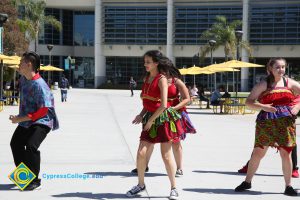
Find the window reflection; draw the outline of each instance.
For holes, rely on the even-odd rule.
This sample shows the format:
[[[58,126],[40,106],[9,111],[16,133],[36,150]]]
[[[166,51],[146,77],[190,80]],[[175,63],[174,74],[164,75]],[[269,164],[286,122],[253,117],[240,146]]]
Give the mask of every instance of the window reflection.
[[[74,15],[74,45],[77,46],[94,46],[94,32],[95,28],[94,23],[95,23],[94,18],[94,12],[86,12],[80,11],[82,12],[75,12]]]

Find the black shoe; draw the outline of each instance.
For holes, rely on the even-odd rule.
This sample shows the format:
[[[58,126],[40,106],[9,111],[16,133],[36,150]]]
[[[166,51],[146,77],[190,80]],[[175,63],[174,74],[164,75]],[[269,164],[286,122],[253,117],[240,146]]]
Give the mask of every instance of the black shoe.
[[[137,168],[136,168],[132,170],[131,173],[137,174],[138,172]],[[149,170],[148,165],[145,170],[145,172],[148,172]]]
[[[33,180],[26,188],[25,187],[23,191],[28,191],[37,190],[41,189],[41,180],[39,179],[35,179],[37,180]]]
[[[287,186],[284,192],[285,195],[290,196],[297,196],[298,195],[296,190],[293,190],[295,189],[291,186]]]
[[[251,188],[251,183],[245,182],[247,181],[243,181],[240,185],[235,188],[235,192],[241,192]]]

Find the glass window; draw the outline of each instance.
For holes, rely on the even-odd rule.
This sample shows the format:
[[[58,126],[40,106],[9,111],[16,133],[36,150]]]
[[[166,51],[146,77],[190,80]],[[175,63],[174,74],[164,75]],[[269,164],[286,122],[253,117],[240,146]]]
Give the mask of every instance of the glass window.
[[[218,15],[222,15],[227,17],[228,21],[238,20],[242,20],[242,7],[240,6],[182,6],[177,6],[175,9],[175,24],[174,28],[175,32],[175,44],[202,44],[206,42],[200,40],[201,34],[209,28],[215,21],[215,17]]]
[[[166,44],[166,39],[167,25],[166,21],[167,15],[167,9],[164,7],[125,7],[121,7],[107,6],[104,8],[105,24],[105,33],[110,33],[109,37],[105,34],[104,42],[107,44]],[[158,37],[158,32],[162,33]]]
[[[94,33],[95,27],[94,12],[78,11],[77,10],[74,14],[74,45],[77,46],[94,46]]]
[[[296,0],[294,4],[293,2],[280,5],[276,5],[264,4],[264,2],[257,4],[253,1],[250,8],[251,18],[249,19],[250,29],[250,43],[253,44],[300,44],[299,40],[300,36],[300,31],[296,28],[300,26],[300,2],[296,3]],[[262,27],[259,29],[257,29],[258,26]]]

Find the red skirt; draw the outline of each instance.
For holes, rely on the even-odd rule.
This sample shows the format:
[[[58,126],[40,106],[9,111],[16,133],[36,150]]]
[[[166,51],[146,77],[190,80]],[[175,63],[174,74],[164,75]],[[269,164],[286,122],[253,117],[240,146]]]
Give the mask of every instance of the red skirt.
[[[152,143],[161,143],[170,142],[170,141],[175,143],[180,141],[181,137],[181,136],[184,132],[184,128],[180,120],[181,116],[180,115],[177,111],[172,108],[168,108],[158,117],[157,118],[154,123],[148,131],[142,131],[141,133],[140,140],[142,141],[146,141]],[[143,120],[143,128],[146,123],[147,123],[148,119],[152,116],[153,113],[147,112],[144,117]]]

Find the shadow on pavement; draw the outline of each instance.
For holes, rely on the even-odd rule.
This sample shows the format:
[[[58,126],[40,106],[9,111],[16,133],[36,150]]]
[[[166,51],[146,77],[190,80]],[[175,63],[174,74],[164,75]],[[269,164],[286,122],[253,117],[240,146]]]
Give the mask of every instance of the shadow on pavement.
[[[52,195],[52,197],[59,197],[57,198],[66,197],[64,198],[71,197],[83,198],[90,199],[97,199],[101,200],[112,199],[128,199],[128,198],[125,194],[115,193],[98,193],[79,192],[75,193],[67,193],[55,195]],[[149,196],[151,197],[145,196],[135,196],[140,199],[143,198],[144,199],[155,198],[166,198],[165,196],[163,197]]]
[[[129,177],[133,177],[138,175],[136,174],[134,174],[130,172],[87,172],[83,174],[88,174],[93,175],[106,177],[104,176],[116,176]],[[156,173],[151,173],[147,172],[146,174],[145,172],[145,177],[152,177],[163,176],[167,176],[166,174]]]
[[[19,188],[16,188],[18,187],[14,184],[0,184],[0,191],[3,190],[19,190]]]
[[[242,192],[235,192],[234,189],[227,189],[213,188],[215,189],[205,188],[202,189],[198,188],[187,188],[182,190],[192,192],[204,193],[221,194],[241,195],[257,195],[274,194],[283,194],[281,193],[263,192],[257,191],[253,191],[249,190]]]
[[[229,171],[207,171],[201,170],[197,170],[192,172],[201,173],[213,173],[220,174],[233,175],[237,175],[244,176],[246,175],[241,173]],[[255,176],[269,176],[280,177],[283,175],[273,174],[264,174],[256,173]]]

